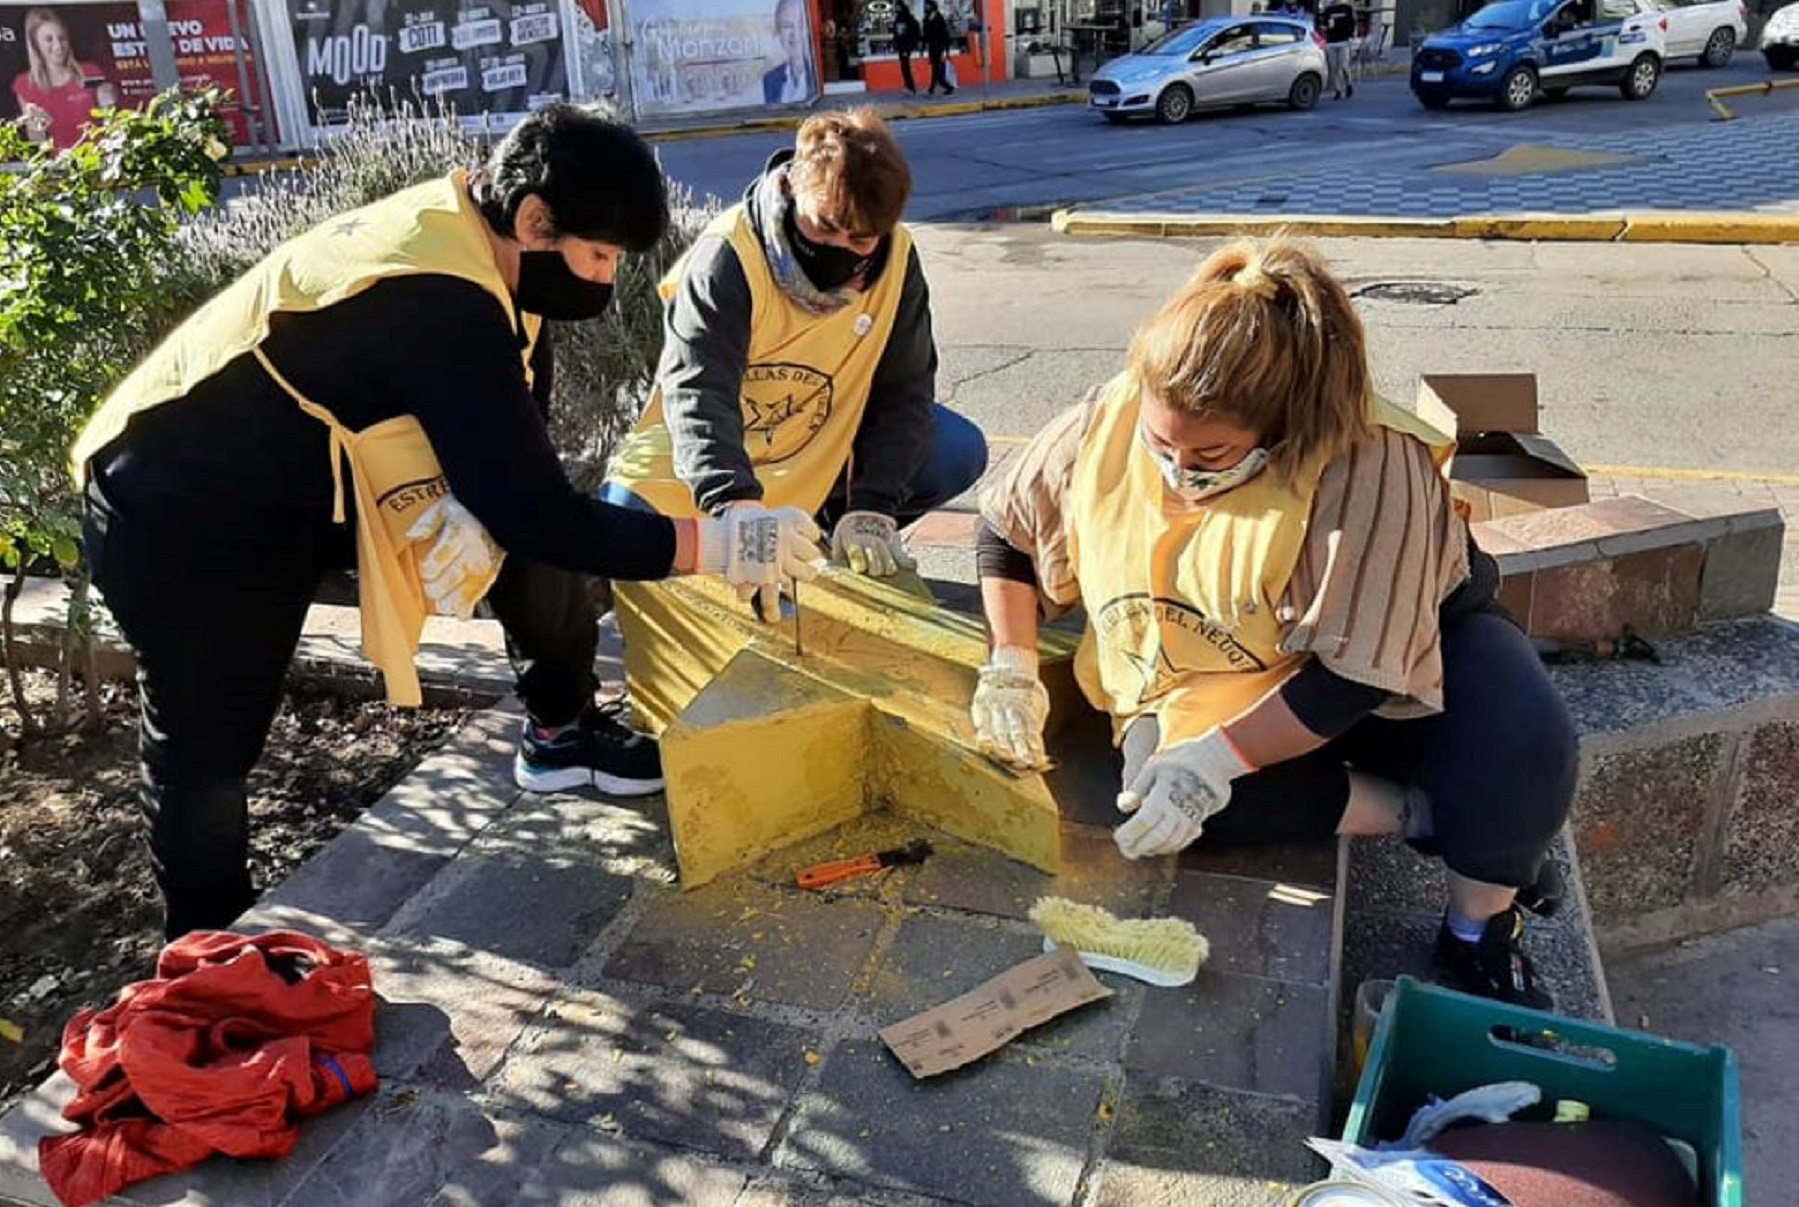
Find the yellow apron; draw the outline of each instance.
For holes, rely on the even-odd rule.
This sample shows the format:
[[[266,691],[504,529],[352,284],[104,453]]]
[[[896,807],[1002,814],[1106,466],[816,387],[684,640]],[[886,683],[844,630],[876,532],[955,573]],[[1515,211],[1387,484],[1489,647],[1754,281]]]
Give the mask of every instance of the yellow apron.
[[[78,481],[85,478],[88,461],[125,431],[133,415],[179,400],[241,354],[252,353],[277,384],[330,431],[330,468],[334,483],[334,522],[345,522],[342,465],[348,461],[356,497],[359,594],[363,649],[384,675],[388,697],[394,704],[416,706],[422,697],[414,660],[429,610],[418,568],[425,551],[405,536],[424,508],[450,490],[424,431],[412,416],[400,416],[353,433],[325,407],[301,395],[262,351],[273,314],[319,311],[388,278],[420,273],[454,276],[477,283],[500,301],[510,321],[525,334],[521,360],[527,384],[540,320],[518,312],[494,262],[485,223],[465,192],[466,173],[457,172],[339,216],[285,243],[187,319],[116,387],[73,445],[72,458]]]
[[[1301,657],[1281,650],[1291,620],[1280,616],[1281,601],[1306,542],[1313,500],[1324,465],[1311,466],[1289,481],[1268,472],[1199,506],[1187,505],[1170,493],[1138,437],[1139,389],[1128,374],[1109,382],[1085,438],[1071,484],[1068,513],[1071,559],[1090,620],[1076,658],[1076,677],[1091,704],[1113,716],[1115,736],[1140,714],[1157,715],[1163,748],[1196,737],[1244,712],[1291,674]],[[1441,466],[1454,446],[1410,414],[1377,401],[1376,421],[1427,441]]]
[[[895,228],[886,268],[875,286],[835,313],[821,316],[809,313],[788,298],[774,279],[759,237],[741,204],[721,213],[705,233],[727,238],[742,266],[751,294],[750,339],[741,395],[745,444],[768,506],[819,510],[850,458],[874,376],[898,312],[912,244],[905,226]],[[665,515],[688,518],[698,514],[691,489],[674,471],[671,438],[658,385],[640,419],[612,458],[607,481],[627,488]],[[686,266],[678,262],[659,285],[665,300],[673,296]]]

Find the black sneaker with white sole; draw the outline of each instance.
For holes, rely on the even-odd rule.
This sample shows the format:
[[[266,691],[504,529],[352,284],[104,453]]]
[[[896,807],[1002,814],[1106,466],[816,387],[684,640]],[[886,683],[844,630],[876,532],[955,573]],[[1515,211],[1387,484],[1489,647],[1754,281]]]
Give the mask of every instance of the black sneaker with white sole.
[[[1523,948],[1524,913],[1516,904],[1488,920],[1478,941],[1470,942],[1456,938],[1445,919],[1439,930],[1436,959],[1455,987],[1483,997],[1540,1010],[1552,1010],[1555,1004],[1549,991],[1538,983],[1533,964]]]
[[[656,793],[664,787],[658,744],[651,738],[630,728],[621,717],[624,711],[621,701],[587,709],[577,723],[549,737],[540,737],[531,721],[525,723],[514,765],[515,784],[529,792],[556,792],[590,787],[614,796],[635,796]]]

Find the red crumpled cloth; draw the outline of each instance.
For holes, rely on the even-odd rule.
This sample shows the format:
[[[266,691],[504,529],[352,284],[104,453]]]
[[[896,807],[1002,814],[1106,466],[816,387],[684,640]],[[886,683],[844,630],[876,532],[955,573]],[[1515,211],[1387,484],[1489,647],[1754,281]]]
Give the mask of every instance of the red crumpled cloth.
[[[159,955],[155,979],[131,984],[105,1011],[82,1010],[66,1026],[58,1064],[80,1090],[62,1113],[82,1130],[40,1140],[39,1163],[46,1181],[65,1207],[85,1207],[137,1182],[191,1167],[217,1152],[239,1158],[284,1157],[297,1143],[300,1121],[377,1088],[377,1077],[369,1054],[373,1046],[375,999],[367,959],[292,931],[250,936],[203,930],[171,942]]]

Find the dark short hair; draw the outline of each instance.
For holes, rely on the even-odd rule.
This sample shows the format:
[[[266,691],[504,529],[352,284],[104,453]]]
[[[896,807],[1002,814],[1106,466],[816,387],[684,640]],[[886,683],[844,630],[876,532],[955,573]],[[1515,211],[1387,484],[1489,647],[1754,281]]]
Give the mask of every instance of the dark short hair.
[[[666,183],[652,149],[636,131],[598,106],[553,103],[528,114],[497,145],[473,183],[472,194],[486,222],[496,233],[512,237],[519,208],[527,196],[538,194],[548,207],[555,234],[611,242],[632,251],[645,251],[660,241],[670,223]]]

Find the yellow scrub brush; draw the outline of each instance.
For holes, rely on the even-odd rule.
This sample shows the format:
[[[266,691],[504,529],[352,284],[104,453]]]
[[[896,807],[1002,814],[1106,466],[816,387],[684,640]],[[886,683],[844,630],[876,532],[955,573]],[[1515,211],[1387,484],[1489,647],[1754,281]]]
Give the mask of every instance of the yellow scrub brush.
[[[1045,951],[1065,946],[1075,949],[1084,963],[1095,969],[1115,972],[1156,986],[1173,987],[1191,983],[1210,952],[1207,941],[1190,922],[1178,918],[1120,919],[1105,909],[1056,897],[1041,897],[1031,907],[1028,917],[1045,932]]]

